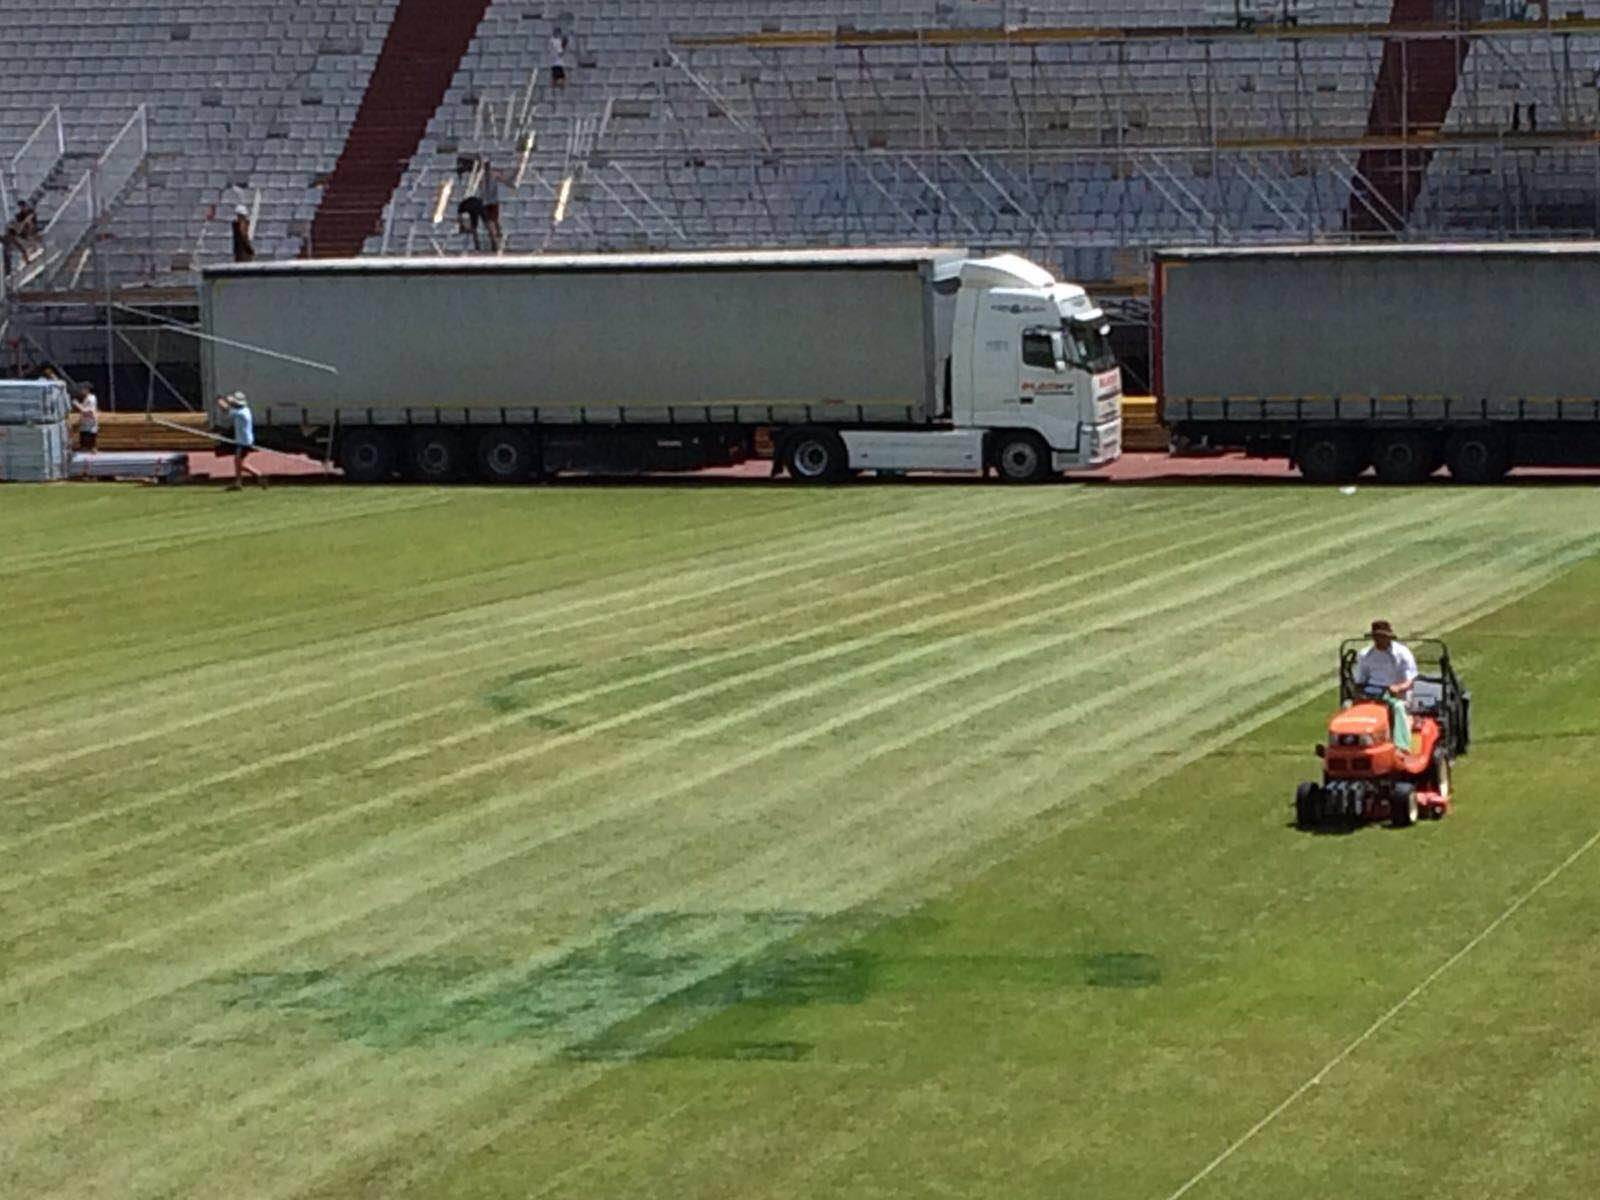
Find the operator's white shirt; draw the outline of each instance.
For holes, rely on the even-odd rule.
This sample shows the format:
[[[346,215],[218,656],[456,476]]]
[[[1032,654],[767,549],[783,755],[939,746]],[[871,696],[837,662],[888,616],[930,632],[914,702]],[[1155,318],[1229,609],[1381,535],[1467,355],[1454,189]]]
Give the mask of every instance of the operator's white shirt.
[[[1357,685],[1371,684],[1380,687],[1388,687],[1397,683],[1413,681],[1419,673],[1414,655],[1406,646],[1397,641],[1392,641],[1389,650],[1381,650],[1371,645],[1359,655],[1355,670],[1354,679]]]

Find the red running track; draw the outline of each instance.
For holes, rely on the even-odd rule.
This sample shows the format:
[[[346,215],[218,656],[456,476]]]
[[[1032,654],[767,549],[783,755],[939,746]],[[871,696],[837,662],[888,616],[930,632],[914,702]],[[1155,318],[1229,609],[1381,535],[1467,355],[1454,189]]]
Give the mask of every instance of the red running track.
[[[1068,481],[1107,485],[1162,483],[1216,484],[1279,483],[1306,486],[1283,460],[1250,459],[1240,454],[1175,459],[1163,453],[1127,453],[1116,463],[1100,470],[1068,476]],[[712,469],[695,473],[621,478],[571,477],[572,483],[607,484],[646,482],[657,485],[754,482],[770,479],[771,463],[757,460],[737,467]],[[269,451],[258,451],[251,456],[250,464],[275,480],[302,482],[337,481],[339,472],[326,473],[320,461]],[[1513,472],[1511,478],[1518,483],[1600,483],[1600,474],[1590,469],[1524,468]],[[190,477],[196,481],[231,481],[234,473],[232,457],[200,452],[190,454]],[[973,476],[913,475],[914,482],[959,485],[979,482]],[[860,482],[866,486],[904,486],[904,479],[876,479],[869,474]],[[1377,486],[1369,477],[1360,484]]]

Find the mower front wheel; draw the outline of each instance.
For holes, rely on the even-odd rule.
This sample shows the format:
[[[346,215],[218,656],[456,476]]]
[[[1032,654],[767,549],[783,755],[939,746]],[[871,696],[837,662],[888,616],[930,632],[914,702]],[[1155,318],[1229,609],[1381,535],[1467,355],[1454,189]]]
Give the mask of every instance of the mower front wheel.
[[[1302,829],[1312,828],[1318,823],[1319,811],[1320,790],[1315,783],[1303,782],[1297,789],[1295,800],[1296,826]]]
[[[1390,825],[1396,828],[1406,828],[1416,824],[1419,818],[1419,807],[1415,786],[1402,783],[1394,786],[1390,799]]]

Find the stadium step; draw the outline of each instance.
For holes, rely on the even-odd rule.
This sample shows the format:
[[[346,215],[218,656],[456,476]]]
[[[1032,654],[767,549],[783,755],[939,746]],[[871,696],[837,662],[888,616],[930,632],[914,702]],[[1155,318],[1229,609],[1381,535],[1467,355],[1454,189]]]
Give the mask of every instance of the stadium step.
[[[1169,447],[1169,435],[1158,419],[1158,406],[1155,397],[1124,395],[1123,400],[1123,450],[1133,452],[1166,452]]]
[[[312,223],[310,249],[317,258],[359,255],[365,239],[377,230],[383,212],[453,79],[489,4],[489,0],[400,0],[375,68]]]

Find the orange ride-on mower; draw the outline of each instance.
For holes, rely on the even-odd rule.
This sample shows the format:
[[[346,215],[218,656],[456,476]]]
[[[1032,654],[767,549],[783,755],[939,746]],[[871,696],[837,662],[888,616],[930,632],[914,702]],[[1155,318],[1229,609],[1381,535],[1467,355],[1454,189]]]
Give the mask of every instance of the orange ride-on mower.
[[[1470,697],[1452,668],[1448,649],[1443,642],[1429,638],[1410,643],[1420,670],[1407,704],[1410,727],[1410,751],[1397,748],[1391,728],[1392,711],[1381,688],[1363,687],[1355,682],[1356,659],[1366,644],[1365,638],[1342,642],[1339,661],[1340,709],[1329,721],[1327,744],[1315,747],[1323,762],[1323,781],[1301,783],[1295,797],[1296,824],[1301,828],[1386,820],[1394,827],[1408,827],[1423,817],[1440,819],[1452,806],[1451,774],[1454,761],[1467,753],[1470,740]]]

